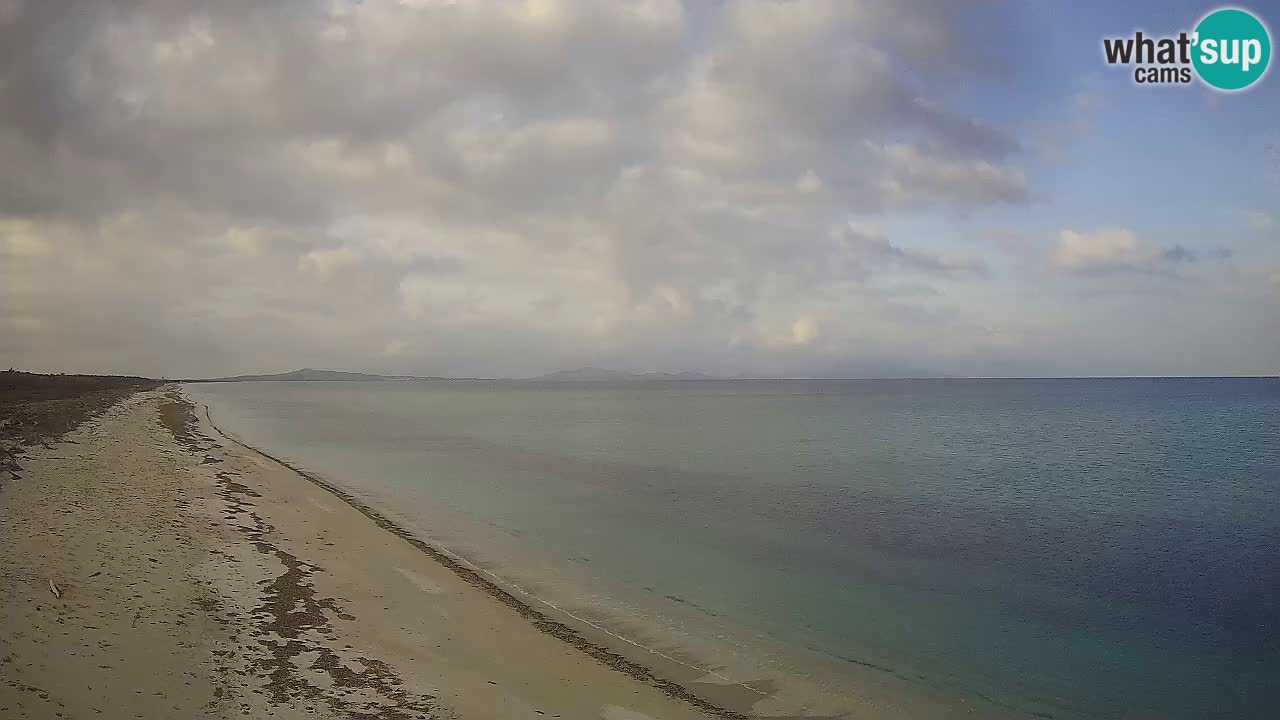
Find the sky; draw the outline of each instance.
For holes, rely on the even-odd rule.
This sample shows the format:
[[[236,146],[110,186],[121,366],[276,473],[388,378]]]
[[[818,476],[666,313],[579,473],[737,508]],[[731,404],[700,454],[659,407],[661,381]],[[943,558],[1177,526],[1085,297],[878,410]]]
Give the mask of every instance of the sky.
[[[1101,38],[1189,30],[1214,4],[1183,2],[959,2],[955,0],[630,1],[512,0],[508,2],[391,1],[0,0],[0,365],[30,370],[197,377],[314,367],[400,374],[517,378],[575,366],[802,378],[932,373],[990,376],[1280,374],[1280,78],[1274,70],[1247,92],[1222,94],[1201,85],[1137,87],[1129,70],[1103,63]],[[1280,1],[1245,5],[1280,28]]]

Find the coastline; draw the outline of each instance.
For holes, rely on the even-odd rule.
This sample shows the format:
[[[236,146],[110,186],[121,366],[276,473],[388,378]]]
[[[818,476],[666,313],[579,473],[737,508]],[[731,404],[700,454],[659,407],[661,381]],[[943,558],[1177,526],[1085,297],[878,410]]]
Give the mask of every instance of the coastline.
[[[20,717],[362,717],[390,720],[455,717],[549,717],[617,719],[743,717],[687,695],[637,665],[594,646],[442,554],[432,554],[371,509],[362,510],[312,478],[222,437],[173,386],[131,395],[55,443],[29,451],[23,480],[0,492],[0,680],[0,715]]]
[[[437,547],[397,524],[380,511],[343,488],[285,460],[243,441],[219,428],[211,418],[209,405],[203,404],[205,420],[218,435],[287,469],[343,501],[382,529],[403,540],[468,583],[481,590],[528,621],[536,629],[567,644],[604,665],[663,692],[673,698],[686,702],[709,715],[734,720],[744,720],[749,716],[740,711],[718,706],[693,692],[685,686],[656,674],[653,669],[593,641],[575,629],[532,606],[531,602],[548,603],[538,598],[523,601],[495,575],[442,548]],[[649,653],[658,654],[656,650],[645,647],[565,610],[548,605],[551,609]],[[675,658],[662,656],[665,660],[702,673],[714,673],[710,669],[696,667]],[[762,700],[768,697],[766,692],[726,679],[726,681],[758,694]]]
[[[30,717],[44,716],[37,700],[89,712],[139,699],[125,694],[167,674],[171,682],[154,686],[150,696],[171,702],[175,671],[191,691],[165,710],[197,717],[334,716],[399,720],[403,718],[548,716],[635,720],[671,718],[940,718],[982,712],[984,717],[1005,717],[1006,712],[924,692],[885,668],[826,674],[816,665],[800,665],[801,676],[723,664],[718,649],[653,635],[622,617],[568,604],[483,559],[463,556],[381,502],[251,445],[214,424],[214,410],[174,384],[127,398],[54,444],[31,450],[29,480],[0,495],[0,611],[0,681],[0,714],[17,708]],[[834,701],[810,705],[798,679],[839,689]],[[81,673],[98,676],[90,688],[115,688],[95,701],[73,686]],[[137,623],[149,621],[155,631],[121,656],[119,640],[139,632]],[[97,551],[70,564],[58,554],[68,545]],[[155,648],[181,650],[184,659],[157,665]],[[53,597],[45,582],[54,580],[64,596]]]
[[[1032,717],[1036,713],[1012,706],[981,692],[956,693],[947,688],[924,684],[900,670],[806,646],[788,646],[721,623],[714,612],[710,614],[717,627],[708,626],[704,616],[678,634],[639,619],[632,611],[649,614],[656,608],[628,603],[584,604],[560,591],[566,588],[585,590],[594,600],[610,595],[583,577],[563,575],[540,558],[488,553],[488,549],[454,541],[468,537],[469,529],[451,525],[450,511],[419,518],[397,509],[397,499],[342,482],[343,476],[318,473],[326,465],[307,465],[264,450],[214,422],[219,409],[208,404],[213,398],[192,393],[201,409],[201,419],[214,432],[337,497],[379,527],[396,536],[518,614],[534,627],[609,666],[715,716],[765,718],[947,718],[973,715],[990,718]],[[706,614],[706,609],[683,606],[662,611]],[[543,584],[548,570],[559,584]],[[436,521],[444,521],[445,535],[438,535]]]
[[[23,475],[0,489],[0,717],[363,717],[370,720],[451,717],[597,717],[607,720],[710,717],[799,718],[1104,717],[1065,694],[1018,695],[1020,686],[945,685],[905,664],[877,664],[857,650],[833,656],[844,664],[831,676],[782,645],[782,636],[752,636],[753,627],[716,620],[719,605],[687,605],[658,581],[639,602],[569,561],[567,573],[528,536],[529,552],[508,552],[492,540],[521,542],[518,523],[486,522],[502,513],[468,515],[435,480],[475,477],[414,455],[400,469],[341,441],[360,418],[332,414],[331,432],[278,437],[229,404],[224,420],[275,453],[260,452],[212,424],[222,400],[170,385],[130,395],[65,434],[23,446]],[[735,681],[770,689],[768,700],[737,704],[714,693]],[[796,691],[795,681],[837,678],[835,703]],[[1265,683],[1265,670],[1212,677],[1196,687],[1215,690],[1223,683]],[[711,615],[683,626],[650,600],[665,598],[683,615]],[[586,507],[563,495],[551,495],[571,522]],[[383,426],[370,435],[408,445],[414,438]],[[429,452],[449,449],[430,435],[417,439]],[[717,641],[732,642],[744,663],[724,654]],[[1135,703],[1135,717],[1157,716]],[[1129,707],[1126,696],[1108,701],[1115,707]]]

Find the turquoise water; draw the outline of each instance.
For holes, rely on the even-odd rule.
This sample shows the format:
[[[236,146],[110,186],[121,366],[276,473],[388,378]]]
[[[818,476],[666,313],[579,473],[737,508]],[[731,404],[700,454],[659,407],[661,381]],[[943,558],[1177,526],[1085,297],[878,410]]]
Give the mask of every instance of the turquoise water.
[[[765,647],[820,661],[855,684],[881,673],[899,690],[999,707],[1013,715],[1065,718],[1272,718],[1280,696],[1280,381],[1272,379],[1117,379],[1111,380],[719,381],[623,386],[560,386],[481,382],[208,384],[187,386],[223,428],[362,492],[457,550],[482,556],[500,572],[540,577],[585,606],[617,605],[680,633],[695,648],[701,631],[746,652]]]

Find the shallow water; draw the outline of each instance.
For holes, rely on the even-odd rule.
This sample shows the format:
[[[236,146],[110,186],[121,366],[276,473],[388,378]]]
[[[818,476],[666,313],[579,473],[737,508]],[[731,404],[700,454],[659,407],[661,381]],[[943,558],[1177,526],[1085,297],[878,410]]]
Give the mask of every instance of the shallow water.
[[[464,382],[203,384],[187,386],[224,430],[332,478],[464,555],[600,618],[625,618],[632,633],[706,657],[727,646],[743,655],[741,667],[714,657],[734,679],[752,680],[763,669],[826,678],[829,691],[847,670],[852,688],[883,674],[897,691],[1062,718],[1273,718],[1280,662],[1280,381],[1272,379],[1117,379],[1109,380],[731,381],[612,386]]]

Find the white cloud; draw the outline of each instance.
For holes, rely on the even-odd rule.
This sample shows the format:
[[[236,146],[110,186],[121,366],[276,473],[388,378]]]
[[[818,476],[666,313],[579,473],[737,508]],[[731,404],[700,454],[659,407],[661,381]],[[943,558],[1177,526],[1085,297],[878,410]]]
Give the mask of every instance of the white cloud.
[[[1229,261],[1235,254],[1232,248],[1224,246],[1192,247],[1179,243],[1166,246],[1158,246],[1127,228],[1113,228],[1087,232],[1065,230],[1061,232],[1052,254],[1051,263],[1057,269],[1072,273],[1086,273],[1133,272],[1161,274],[1170,277],[1181,277],[1195,265],[1208,263],[1219,264]]]
[[[1076,272],[1124,269],[1139,269],[1151,266],[1159,259],[1159,253],[1154,246],[1139,237],[1134,231],[1123,227],[1092,232],[1062,231],[1054,251],[1052,262],[1059,269]]]

